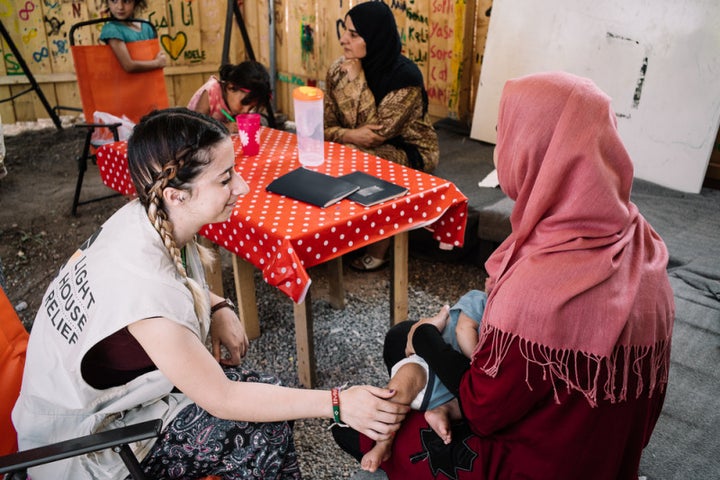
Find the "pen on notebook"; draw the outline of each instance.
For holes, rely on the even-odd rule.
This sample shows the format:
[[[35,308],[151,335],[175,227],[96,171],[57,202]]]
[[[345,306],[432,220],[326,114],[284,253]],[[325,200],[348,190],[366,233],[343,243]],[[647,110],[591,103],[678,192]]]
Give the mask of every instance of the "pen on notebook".
[[[226,110],[222,109],[221,110],[221,111],[229,121],[234,122],[235,120]]]

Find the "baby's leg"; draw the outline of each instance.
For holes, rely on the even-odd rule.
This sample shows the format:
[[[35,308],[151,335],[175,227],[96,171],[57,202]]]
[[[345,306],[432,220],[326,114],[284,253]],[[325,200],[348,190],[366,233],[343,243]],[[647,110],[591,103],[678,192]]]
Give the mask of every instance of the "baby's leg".
[[[442,439],[445,444],[451,443],[451,428],[450,426],[451,420],[460,420],[462,416],[457,398],[453,399],[433,409],[426,411],[424,415],[425,419],[436,434]]]
[[[387,388],[397,392],[392,401],[409,405],[422,390],[425,386],[427,380],[425,371],[423,367],[415,363],[406,363],[400,367],[388,383]],[[372,449],[365,454],[361,460],[361,466],[363,470],[374,472],[379,468],[380,464],[390,458],[393,442],[392,438],[390,439],[376,442]]]

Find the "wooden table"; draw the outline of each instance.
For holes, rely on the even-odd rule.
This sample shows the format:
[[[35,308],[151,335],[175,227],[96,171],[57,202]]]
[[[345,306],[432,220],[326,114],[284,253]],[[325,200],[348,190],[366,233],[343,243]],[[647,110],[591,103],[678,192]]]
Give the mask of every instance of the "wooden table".
[[[299,380],[308,388],[315,384],[315,371],[312,320],[309,297],[310,277],[306,269],[329,261],[331,303],[336,309],[344,306],[341,256],[382,239],[393,238],[390,324],[407,319],[408,309],[408,230],[425,227],[433,231],[434,238],[449,248],[462,245],[467,217],[467,198],[449,181],[393,163],[346,146],[329,142],[325,144],[326,162],[315,170],[334,176],[360,170],[407,187],[410,191],[404,196],[368,208],[346,199],[325,209],[264,191],[273,179],[299,166],[296,137],[292,133],[262,127],[260,154],[251,157],[243,156],[239,136],[233,135],[236,154],[236,169],[249,185],[251,192],[240,198],[228,222],[203,226],[200,234],[213,243],[233,253],[233,267],[239,314],[251,339],[260,336],[253,271],[260,268],[264,280],[279,289],[295,302],[294,310]],[[127,195],[135,194],[128,172],[125,141],[100,147],[96,156],[103,182],[111,188]],[[216,293],[222,295],[222,278],[209,276],[209,284]]]

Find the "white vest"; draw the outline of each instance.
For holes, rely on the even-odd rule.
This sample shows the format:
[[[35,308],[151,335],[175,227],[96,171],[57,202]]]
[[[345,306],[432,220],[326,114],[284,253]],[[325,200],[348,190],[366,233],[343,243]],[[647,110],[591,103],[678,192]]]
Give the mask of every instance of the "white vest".
[[[87,241],[73,255],[47,289],[32,328],[20,396],[12,414],[21,450],[160,417],[165,425],[183,408],[192,402],[184,395],[172,392],[174,385],[158,370],[145,374],[124,385],[99,391],[86,383],[81,376],[81,361],[90,348],[111,334],[138,320],[153,317],[163,317],[173,320],[194,332],[204,344],[209,325],[201,325],[195,313],[191,293],[184,284],[158,234],[151,224],[143,207],[136,199],[119,210]],[[30,469],[32,480],[54,479],[123,479],[127,474],[118,453],[107,450]],[[206,284],[196,248],[187,248],[188,271],[202,285]],[[144,458],[155,441],[151,440],[131,445],[139,459]]]

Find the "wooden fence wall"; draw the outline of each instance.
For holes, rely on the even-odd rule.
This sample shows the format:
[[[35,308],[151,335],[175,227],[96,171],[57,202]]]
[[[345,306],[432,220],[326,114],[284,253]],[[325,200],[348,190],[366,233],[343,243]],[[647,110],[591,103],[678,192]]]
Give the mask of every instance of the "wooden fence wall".
[[[492,0],[385,0],[394,11],[404,46],[403,53],[416,62],[423,72],[430,99],[430,112],[434,117],[459,119],[469,126],[489,22]],[[257,60],[269,66],[271,61],[271,38],[275,44],[274,64],[277,75],[275,98],[276,108],[292,117],[291,91],[296,85],[313,84],[323,87],[326,69],[341,53],[335,25],[357,1],[336,0],[231,0],[239,2],[252,48]],[[81,107],[68,39],[70,28],[75,22],[103,16],[104,0],[0,0],[0,19],[40,86],[50,105]],[[165,73],[171,105],[185,105],[195,90],[212,74],[216,72],[221,62],[228,4],[221,0],[148,0],[149,7],[141,16],[150,20],[158,29],[161,44],[170,61]],[[3,60],[0,64],[0,100],[8,98],[28,88],[30,83],[4,39],[1,44]],[[50,117],[35,93],[29,93],[0,104],[3,124]],[[249,58],[240,31],[233,18],[230,39],[229,60],[235,63]],[[270,9],[275,30],[270,32]]]

